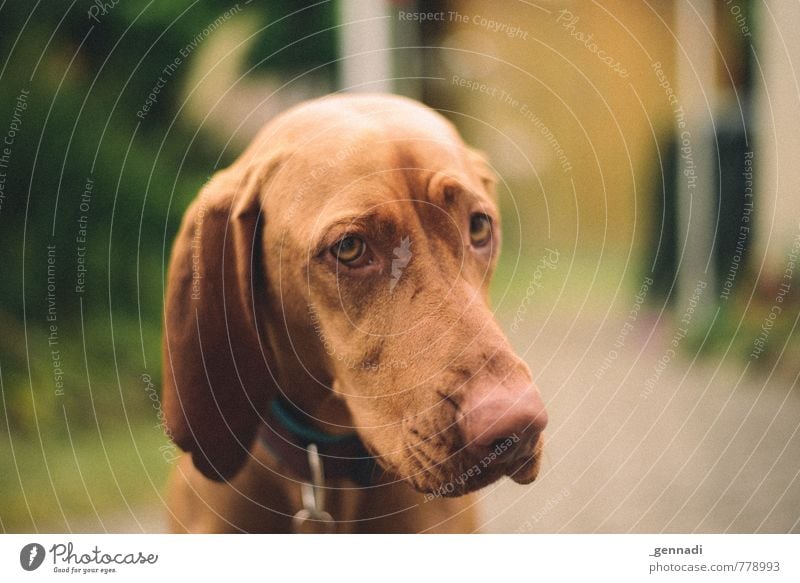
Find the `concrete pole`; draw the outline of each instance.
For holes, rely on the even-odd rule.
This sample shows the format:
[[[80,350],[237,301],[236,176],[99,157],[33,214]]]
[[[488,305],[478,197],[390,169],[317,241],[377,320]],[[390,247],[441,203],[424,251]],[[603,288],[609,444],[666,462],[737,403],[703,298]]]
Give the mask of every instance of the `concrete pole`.
[[[685,127],[676,120],[678,147],[677,181],[678,223],[677,236],[679,257],[677,301],[674,306],[679,314],[683,313],[702,280],[706,285],[702,293],[702,304],[716,295],[716,277],[713,257],[718,196],[714,189],[717,166],[713,121],[717,98],[716,77],[716,50],[712,34],[714,30],[714,7],[711,0],[679,0],[676,4],[676,63],[678,94],[684,113]]]
[[[392,17],[389,4],[386,0],[338,0],[339,26],[338,31],[340,60],[340,88],[346,91],[365,92],[393,92],[393,87],[391,21]]]

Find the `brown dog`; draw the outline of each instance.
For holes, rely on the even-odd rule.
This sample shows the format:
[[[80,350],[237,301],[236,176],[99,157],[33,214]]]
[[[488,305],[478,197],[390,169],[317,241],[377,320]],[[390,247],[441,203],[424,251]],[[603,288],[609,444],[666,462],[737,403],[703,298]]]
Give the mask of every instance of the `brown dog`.
[[[527,366],[515,355],[488,308],[487,288],[499,252],[500,228],[491,170],[483,157],[463,144],[453,126],[434,111],[408,99],[391,96],[331,96],[300,105],[271,122],[231,167],[216,174],[187,212],[173,250],[168,279],[165,324],[165,408],[169,433],[186,454],[173,474],[169,492],[173,530],[196,532],[290,532],[292,516],[310,501],[301,497],[301,483],[311,481],[313,460],[306,449],[312,442],[319,446],[328,504],[337,532],[464,532],[476,529],[471,496],[463,496],[507,474],[518,483],[532,482],[538,471],[546,412]]]

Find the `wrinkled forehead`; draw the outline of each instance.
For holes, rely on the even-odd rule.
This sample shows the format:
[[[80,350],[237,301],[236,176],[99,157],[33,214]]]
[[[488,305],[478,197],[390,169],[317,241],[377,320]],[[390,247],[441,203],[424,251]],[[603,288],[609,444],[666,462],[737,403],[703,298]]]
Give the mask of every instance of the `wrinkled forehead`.
[[[284,163],[279,186],[275,189],[281,193],[276,213],[293,224],[284,226],[303,238],[313,238],[328,225],[362,217],[377,216],[387,219],[401,220],[423,205],[433,206],[446,212],[464,204],[481,204],[493,208],[493,202],[488,197],[460,139],[445,135],[397,133],[393,136],[383,132],[366,132],[354,139],[348,136],[317,142],[289,157]],[[270,220],[277,218],[271,213]]]

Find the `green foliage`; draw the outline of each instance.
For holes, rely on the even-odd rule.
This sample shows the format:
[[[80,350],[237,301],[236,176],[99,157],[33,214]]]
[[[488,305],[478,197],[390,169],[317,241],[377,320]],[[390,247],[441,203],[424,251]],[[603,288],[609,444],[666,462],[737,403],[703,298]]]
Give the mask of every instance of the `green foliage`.
[[[91,363],[104,363],[96,373],[104,381],[110,378],[108,353],[101,362],[96,356],[118,346],[111,343],[112,326],[129,318],[142,318],[143,327],[157,327],[160,313],[160,284],[163,247],[167,251],[182,208],[204,178],[207,161],[197,153],[178,175],[174,169],[188,143],[188,136],[176,131],[160,154],[149,144],[158,138],[148,127],[137,132],[135,118],[126,106],[116,107],[110,96],[122,90],[113,73],[98,79],[91,93],[86,89],[86,77],[67,75],[64,80],[38,73],[30,83],[3,83],[3,104],[12,103],[11,114],[5,106],[3,120],[11,119],[15,95],[27,88],[31,96],[22,119],[22,128],[11,149],[6,188],[7,198],[0,214],[0,241],[5,267],[0,287],[4,320],[15,321],[15,335],[6,337],[4,343],[26,342],[25,362],[17,354],[4,366],[8,391],[13,393],[30,383],[37,394],[52,393],[53,378],[43,370],[50,368],[49,350],[62,349],[66,382],[73,387],[87,385],[82,356],[84,343]],[[24,70],[12,78],[26,80],[34,65],[22,55],[11,64]],[[85,259],[85,286],[77,293],[79,259]],[[50,345],[47,340],[50,325],[57,326],[58,344]],[[158,347],[153,345],[148,358],[158,367]],[[177,181],[181,195],[173,202],[170,186]],[[54,249],[53,273],[48,273],[48,249]],[[52,284],[53,313],[48,310],[48,283]],[[136,359],[125,353],[120,364],[130,367]],[[39,70],[54,66],[46,53]],[[26,367],[30,366],[34,379],[24,379]],[[91,180],[91,193],[83,197]],[[46,417],[49,408],[37,411]],[[116,334],[115,342],[125,341]]]
[[[207,29],[217,35],[223,27],[212,27],[228,10],[259,23],[249,64],[287,75],[334,60],[334,35],[332,3],[259,1],[237,2],[174,0],[167,2],[107,2],[104,10],[94,2],[37,4],[11,0],[0,7],[0,156],[9,147],[0,170],[0,371],[3,434],[14,436],[14,444],[63,443],[70,436],[91,449],[97,442],[79,434],[94,430],[98,419],[137,424],[152,421],[152,404],[143,391],[141,376],[149,373],[160,390],[163,278],[173,238],[186,206],[216,167],[227,165],[235,154],[206,131],[189,126],[179,109],[195,53],[186,55],[145,117],[137,115],[164,69]],[[17,518],[0,514],[8,529]],[[13,126],[12,144],[2,144]],[[3,436],[0,451],[9,452]],[[308,39],[285,46],[304,35]]]
[[[3,502],[0,506],[0,525],[8,532],[47,532],[115,530],[115,513],[127,526],[143,507],[159,504],[159,494],[171,465],[165,437],[150,425],[140,422],[131,425],[107,423],[83,427],[70,418],[71,432],[62,439],[54,439],[51,433],[43,430],[41,442],[37,436],[24,436],[14,440],[12,448],[4,448],[0,461],[0,489],[3,493]]]

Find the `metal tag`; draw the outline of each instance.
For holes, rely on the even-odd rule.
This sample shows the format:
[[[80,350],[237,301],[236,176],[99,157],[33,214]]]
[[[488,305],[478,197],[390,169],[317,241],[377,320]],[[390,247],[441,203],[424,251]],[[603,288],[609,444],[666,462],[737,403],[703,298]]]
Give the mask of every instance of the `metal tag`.
[[[329,512],[304,508],[296,513],[292,520],[292,528],[294,533],[299,534],[329,534],[334,532],[335,528],[335,524],[333,519]]]

